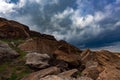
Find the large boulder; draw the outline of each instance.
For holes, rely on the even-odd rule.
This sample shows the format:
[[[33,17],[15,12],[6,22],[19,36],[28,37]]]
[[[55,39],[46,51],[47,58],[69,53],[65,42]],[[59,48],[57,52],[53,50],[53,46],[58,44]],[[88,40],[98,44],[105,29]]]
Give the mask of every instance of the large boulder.
[[[0,42],[0,63],[3,63],[4,61],[11,60],[19,56],[19,53],[18,53],[14,50],[10,48],[8,44],[1,41]]]
[[[72,77],[74,73],[75,74],[78,70],[76,69],[70,69],[72,70],[65,71],[61,73],[57,74],[60,76],[71,77]]]
[[[32,73],[24,78],[20,80],[76,80],[76,79],[71,77],[74,73],[78,71],[79,70],[75,69],[70,70],[60,73],[59,68],[55,67],[50,67],[52,68],[48,68],[37,72]]]
[[[54,75],[59,73],[60,71],[60,69],[56,67],[51,67],[44,69],[30,74],[27,76],[26,76],[20,80],[39,80],[44,77],[48,75]]]
[[[83,77],[75,78],[62,76],[56,75],[49,75],[45,77],[44,77],[38,80],[94,80],[88,77]]]
[[[77,80],[70,77],[67,77],[55,75],[50,75],[46,76],[38,80]]]
[[[89,77],[82,76],[76,79],[77,80],[93,80],[93,79]]]
[[[45,68],[50,65],[49,64],[50,56],[47,54],[42,54],[34,52],[30,53],[29,52],[26,56],[26,64],[30,66],[30,67],[37,68]]]

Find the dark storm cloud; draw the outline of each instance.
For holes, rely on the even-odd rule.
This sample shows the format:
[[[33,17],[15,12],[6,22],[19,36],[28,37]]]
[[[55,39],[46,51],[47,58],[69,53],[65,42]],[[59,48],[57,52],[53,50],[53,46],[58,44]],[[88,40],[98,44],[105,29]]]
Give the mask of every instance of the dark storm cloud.
[[[1,0],[1,1],[0,6],[0,16],[5,17],[9,19],[13,19],[21,22],[29,26],[30,26],[31,29],[44,33],[52,34],[53,35],[58,39],[63,39],[73,44],[74,45],[76,45],[81,48],[87,48],[85,47],[95,48],[107,46],[111,46],[114,43],[119,43],[120,41],[120,13],[119,15],[120,9],[120,0],[75,0],[51,0],[51,2],[48,0],[19,0],[19,2],[16,2],[16,0],[11,0],[11,3],[8,3],[3,0]],[[1,4],[9,6],[8,8],[2,9],[3,7]]]
[[[26,2],[29,4],[27,4],[22,8],[17,10],[17,12],[16,16],[21,17],[21,15],[24,16],[28,16],[29,14],[30,18],[30,22],[31,20],[30,24],[28,21],[28,25],[32,26],[36,25],[37,26],[39,30],[37,31],[44,32],[45,32],[49,30],[49,32],[54,32],[52,31],[56,30],[53,25],[54,23],[51,22],[51,18],[55,16],[54,15],[58,13],[62,13],[66,8],[71,7],[75,9],[76,8],[75,1],[76,0],[64,0],[66,1],[62,0],[58,0],[59,3],[52,3],[47,0],[44,0],[47,1],[46,2],[41,2],[41,3],[34,2],[30,3],[31,1]],[[59,25],[62,27],[64,26],[68,26],[70,25],[67,25],[71,23],[70,19],[67,19],[67,17],[65,18],[60,22],[59,21]],[[58,28],[57,30],[59,31]],[[45,3],[48,2],[47,3],[47,4]],[[24,20],[23,21],[24,23]]]

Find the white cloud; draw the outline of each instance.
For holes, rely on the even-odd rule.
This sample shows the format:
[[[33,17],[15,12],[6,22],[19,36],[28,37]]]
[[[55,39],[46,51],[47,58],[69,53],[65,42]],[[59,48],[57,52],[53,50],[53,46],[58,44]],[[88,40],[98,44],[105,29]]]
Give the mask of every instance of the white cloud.
[[[73,25],[77,25],[75,26],[81,28],[87,27],[90,23],[91,25],[93,21],[93,16],[92,15],[88,15],[84,17],[83,17],[79,15],[73,15],[71,19],[72,19],[73,23]]]
[[[61,13],[55,14],[54,17],[56,19],[63,19],[72,14],[73,14],[74,10],[72,8],[68,8],[66,9]]]
[[[15,11],[13,9],[15,5],[12,3],[6,3],[8,2],[4,0],[0,0],[0,13],[6,14],[7,13]]]
[[[15,8],[16,10],[16,8],[20,8],[24,6],[26,1],[24,0],[18,0],[20,1],[16,4],[14,3],[10,3],[10,0],[0,0],[0,14],[8,14],[14,12],[16,12]]]
[[[119,26],[120,28],[120,21],[116,22],[117,23],[113,26],[118,27]]]

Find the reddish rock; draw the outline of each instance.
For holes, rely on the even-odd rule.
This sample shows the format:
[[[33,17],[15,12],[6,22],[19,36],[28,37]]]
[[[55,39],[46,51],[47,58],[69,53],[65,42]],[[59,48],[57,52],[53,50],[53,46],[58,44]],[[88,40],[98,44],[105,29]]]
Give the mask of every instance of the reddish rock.
[[[113,53],[116,55],[120,58],[120,53]]]
[[[86,68],[82,71],[81,75],[89,77],[95,80],[118,80],[120,79],[119,75],[120,77],[120,66],[119,68],[120,64],[120,58],[114,54],[108,51],[103,50],[101,51],[95,51],[93,52],[89,50],[85,50],[82,54],[81,52],[82,59],[81,57],[82,63],[83,64],[84,64]]]
[[[26,26],[15,21],[3,19],[4,18],[0,18],[0,37],[1,39],[6,38],[10,39],[21,38],[26,38],[30,37],[29,32],[29,28]]]
[[[45,53],[46,54],[50,54],[54,52],[56,50],[59,43],[57,41],[53,40],[46,39],[39,37],[35,37],[37,38],[32,38],[25,41],[24,43],[19,45],[19,48],[25,51],[36,52],[44,54]]]
[[[45,69],[32,73],[27,76],[26,76],[22,79],[20,80],[39,80],[44,77],[48,75],[52,75],[56,74],[60,72],[59,68],[55,67],[51,67],[46,69]]]
[[[29,32],[31,37],[41,37],[43,35],[41,33],[34,31],[30,30],[32,31]]]

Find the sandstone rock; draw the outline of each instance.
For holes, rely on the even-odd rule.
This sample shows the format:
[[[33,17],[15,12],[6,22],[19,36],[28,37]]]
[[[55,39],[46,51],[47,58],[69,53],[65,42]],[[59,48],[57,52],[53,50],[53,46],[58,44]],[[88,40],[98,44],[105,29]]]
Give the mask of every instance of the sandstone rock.
[[[56,75],[49,75],[45,77],[44,77],[38,80],[94,80],[88,77],[83,77],[75,78],[62,76]]]
[[[76,79],[77,80],[94,80],[88,77],[82,76]]]
[[[39,80],[44,77],[48,75],[52,75],[57,74],[60,72],[60,69],[56,67],[49,67],[51,68],[44,69],[30,74],[22,79],[20,80]]]
[[[19,48],[25,51],[36,52],[44,54],[44,53],[49,54],[53,53],[54,51],[55,50],[56,50],[59,43],[57,41],[53,40],[46,39],[39,37],[34,37],[36,38],[32,38],[27,40],[22,44],[19,45]]]
[[[79,60],[80,62],[80,56],[76,54],[72,53],[67,53],[61,50],[56,50],[54,53],[54,54],[56,57],[56,59],[66,61],[64,62],[68,62],[71,66],[76,66],[76,67],[80,65]]]
[[[54,36],[46,34],[42,34],[41,37],[42,38],[50,40],[52,40],[56,41],[56,38],[55,40]]]
[[[27,40],[23,43],[19,45],[19,48],[25,51],[29,51],[36,52],[43,54],[47,54],[54,55],[54,58],[56,58],[55,62],[56,61],[58,60],[63,61],[69,63],[71,67],[74,66],[74,67],[78,67],[80,64],[80,57],[79,55],[81,52],[82,51],[77,48],[71,45],[64,41],[57,41],[53,39],[49,39],[44,37],[45,38],[37,37],[36,38],[32,38]]]
[[[39,32],[33,31],[31,29],[29,33],[31,37],[41,37],[42,34]]]
[[[4,61],[13,59],[19,56],[19,53],[18,53],[10,48],[8,44],[1,41],[0,42],[0,63],[3,63]]]
[[[59,43],[58,49],[65,52],[69,54],[80,54],[82,51],[78,48],[70,44],[63,40],[60,40]]]
[[[88,50],[84,51],[82,54],[81,52],[82,58],[81,56],[82,64],[84,64],[86,68],[82,71],[81,75],[89,77],[95,80],[119,80],[120,78],[119,76],[120,72],[119,68],[120,64],[119,57],[114,54],[110,52],[105,50],[99,51],[93,51],[95,52]],[[110,76],[111,75],[113,76]]]
[[[77,69],[74,69],[70,70],[63,72],[57,75],[61,76],[70,77],[74,74],[74,73],[78,71]]]
[[[3,19],[4,18],[0,18],[0,37],[1,39],[5,38],[10,39],[21,38],[25,38],[30,37],[29,32],[29,28],[26,26],[15,21]]]
[[[69,77],[67,77],[61,76],[55,75],[49,75],[45,77],[38,80],[77,80]]]
[[[116,55],[120,58],[120,53],[113,53]]]
[[[47,54],[42,54],[34,52],[30,53],[29,52],[26,56],[26,64],[32,67],[37,68],[45,68],[50,65],[48,64],[50,63],[48,63],[50,59],[50,56]]]
[[[55,50],[58,49],[63,51],[69,54],[69,53],[72,54],[80,54],[82,51],[75,47],[71,45],[64,41],[58,41],[52,36],[44,34],[39,34],[39,33],[37,34],[41,36],[37,37],[35,37],[27,40],[22,44],[19,45],[19,49],[20,48],[25,51],[31,51],[35,52],[46,53],[51,54],[49,53],[54,53]]]
[[[119,54],[113,53],[105,50],[97,51],[91,51],[88,49],[82,51],[68,43],[62,40],[61,41],[57,41],[53,36],[39,33],[39,32],[32,31],[26,26],[15,21],[9,20],[2,18],[0,18],[0,39],[15,39],[19,38],[28,39],[23,43],[19,45],[19,48],[25,51],[36,52],[40,54],[33,53],[32,55],[31,53],[27,55],[27,60],[26,64],[39,68],[44,68],[50,64],[50,66],[55,66],[57,67],[52,67],[35,72],[23,78],[22,80],[65,80],[120,80],[120,58]],[[19,54],[10,48],[7,44],[0,42],[0,63],[1,63],[9,59],[13,59],[17,57]],[[76,68],[80,71],[82,76],[76,79],[71,77],[68,76],[71,76],[74,72],[74,70],[72,71],[69,69],[73,69]],[[12,42],[13,43],[9,43],[14,47],[18,46],[16,45]],[[65,72],[63,71],[69,70],[71,71],[69,71]],[[59,74],[58,73],[62,74],[62,76],[58,75]],[[50,58],[48,57],[52,56],[52,58]],[[53,74],[57,74],[57,75],[53,75]],[[64,72],[62,73],[59,72]]]

